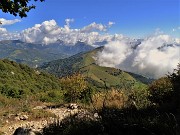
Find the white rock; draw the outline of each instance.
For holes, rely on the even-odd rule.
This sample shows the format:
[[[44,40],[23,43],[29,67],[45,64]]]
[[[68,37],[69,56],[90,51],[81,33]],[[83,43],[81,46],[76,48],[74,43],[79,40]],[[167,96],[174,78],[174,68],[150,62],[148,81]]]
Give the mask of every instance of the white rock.
[[[99,118],[99,117],[98,113],[94,113],[94,118]]]
[[[19,116],[19,119],[22,120],[27,120],[28,118],[28,116],[27,115],[26,115]]]

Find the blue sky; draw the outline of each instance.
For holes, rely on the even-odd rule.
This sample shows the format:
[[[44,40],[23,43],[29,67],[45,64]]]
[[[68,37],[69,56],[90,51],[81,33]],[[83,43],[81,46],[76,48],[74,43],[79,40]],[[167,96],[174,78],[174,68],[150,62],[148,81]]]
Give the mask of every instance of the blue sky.
[[[159,29],[165,33],[170,35],[174,37],[180,37],[180,31],[178,28],[180,25],[180,0],[46,0],[43,3],[37,2],[34,4],[37,6],[35,10],[31,10],[28,14],[28,18],[23,18],[22,21],[13,25],[3,26],[10,31],[20,31],[33,26],[44,21],[53,19],[57,22],[59,26],[64,26],[64,20],[68,18],[73,18],[75,21],[71,25],[72,28],[81,28],[88,25],[93,22],[107,24],[109,21],[116,22],[108,32],[111,33],[120,33],[132,37],[144,37],[148,35],[153,33],[157,29]],[[21,18],[0,12],[0,18],[11,19]]]

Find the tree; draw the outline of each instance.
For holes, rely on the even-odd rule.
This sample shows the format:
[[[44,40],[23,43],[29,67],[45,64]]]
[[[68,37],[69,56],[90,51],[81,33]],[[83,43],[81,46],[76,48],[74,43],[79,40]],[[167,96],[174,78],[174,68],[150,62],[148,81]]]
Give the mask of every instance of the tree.
[[[161,105],[165,103],[169,103],[173,98],[172,98],[174,93],[173,90],[173,86],[170,79],[167,77],[161,77],[163,78],[159,78],[159,79],[154,81],[149,87],[149,91],[150,95],[149,97],[152,102],[157,104]]]
[[[169,75],[168,76],[168,77],[170,80],[173,86],[174,93],[174,97],[173,97],[175,101],[175,103],[174,104],[176,109],[180,112],[180,62],[177,67],[177,69],[175,69],[173,73]]]
[[[69,102],[77,102],[79,100],[85,100],[87,98],[89,91],[88,92],[88,87],[87,82],[86,82],[84,77],[82,76],[84,75],[82,75],[78,73],[79,74],[75,74],[69,77],[64,78],[63,77],[60,81],[62,85],[62,90],[64,90],[64,96],[66,101]]]
[[[22,19],[22,17],[26,17],[27,16],[27,12],[31,11],[30,10],[35,8],[35,5],[31,4],[33,5],[29,5],[30,0],[0,0],[0,8],[2,11],[3,12],[13,14],[14,16],[18,16],[17,15],[21,17]],[[33,0],[36,1],[40,1],[42,2],[46,0]]]

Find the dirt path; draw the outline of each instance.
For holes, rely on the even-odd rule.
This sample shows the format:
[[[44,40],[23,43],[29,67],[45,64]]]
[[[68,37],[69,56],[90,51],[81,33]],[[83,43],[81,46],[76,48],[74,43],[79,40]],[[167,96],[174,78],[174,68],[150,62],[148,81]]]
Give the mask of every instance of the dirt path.
[[[53,115],[54,113],[57,118],[53,118],[51,117],[46,119],[42,119],[35,121],[28,121],[28,119],[23,121],[15,121],[11,123],[7,123],[4,127],[1,127],[0,131],[4,133],[4,135],[12,135],[17,128],[20,127],[32,129],[32,131],[36,131],[41,132],[43,128],[56,121],[57,120],[61,120],[71,115],[73,115],[84,111],[85,112],[84,110],[75,108],[71,109],[70,109],[66,107],[62,107],[58,108],[47,108],[43,110],[45,110],[52,113]]]

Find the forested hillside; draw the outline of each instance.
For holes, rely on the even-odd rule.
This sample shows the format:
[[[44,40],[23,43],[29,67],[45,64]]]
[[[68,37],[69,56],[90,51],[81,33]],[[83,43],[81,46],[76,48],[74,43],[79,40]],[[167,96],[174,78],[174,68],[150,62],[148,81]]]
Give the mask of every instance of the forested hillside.
[[[78,72],[79,73],[83,74],[87,79],[90,84],[95,86],[99,88],[103,88],[105,86],[105,82],[107,87],[115,87],[117,88],[128,87],[135,84],[135,86],[142,86],[151,82],[152,80],[136,74],[126,72],[119,69],[99,66],[96,62],[95,59],[97,52],[102,50],[104,48],[102,47],[98,48],[97,48],[92,51],[85,53],[80,53],[70,57],[69,58],[61,59],[46,63],[42,66],[39,68],[53,74],[58,77],[63,77],[71,75]]]
[[[52,90],[60,90],[60,84],[58,78],[54,77],[54,76],[31,68],[27,66],[22,64],[18,64],[15,62],[4,59],[5,60],[0,60],[0,93],[6,96],[16,98],[21,98],[27,95],[38,94],[36,93],[44,92]]]

